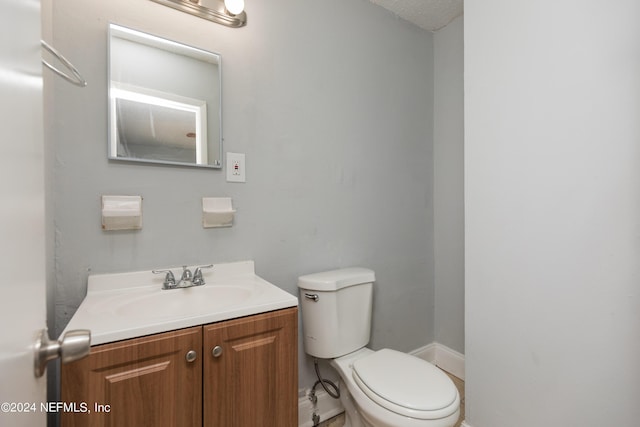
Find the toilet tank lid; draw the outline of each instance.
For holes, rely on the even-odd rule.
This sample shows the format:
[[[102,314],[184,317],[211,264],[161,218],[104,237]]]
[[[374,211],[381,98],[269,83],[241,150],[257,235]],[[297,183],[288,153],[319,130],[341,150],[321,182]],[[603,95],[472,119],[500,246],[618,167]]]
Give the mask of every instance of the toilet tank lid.
[[[352,267],[311,274],[299,277],[298,282],[298,287],[304,289],[320,291],[335,291],[350,286],[367,283],[371,283],[375,281],[375,275],[374,271],[366,268]]]

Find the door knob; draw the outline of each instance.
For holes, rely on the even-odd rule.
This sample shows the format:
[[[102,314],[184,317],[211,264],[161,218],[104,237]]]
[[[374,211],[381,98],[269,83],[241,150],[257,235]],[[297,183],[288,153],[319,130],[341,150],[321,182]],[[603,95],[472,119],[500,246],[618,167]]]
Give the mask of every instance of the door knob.
[[[40,333],[36,341],[34,348],[34,373],[35,377],[41,377],[44,373],[48,361],[53,360],[60,357],[62,363],[68,363],[82,358],[88,355],[90,351],[91,332],[88,330],[73,330],[66,333],[58,340],[53,341],[49,340],[47,330],[43,329]]]

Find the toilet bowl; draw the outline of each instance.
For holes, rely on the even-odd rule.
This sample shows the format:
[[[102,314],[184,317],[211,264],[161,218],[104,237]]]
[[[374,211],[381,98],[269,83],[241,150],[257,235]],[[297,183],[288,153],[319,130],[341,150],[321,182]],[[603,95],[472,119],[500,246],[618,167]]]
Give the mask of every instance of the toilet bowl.
[[[349,268],[301,276],[299,282],[305,351],[313,357],[328,359],[341,377],[340,397],[346,412],[346,427],[453,427],[459,416],[460,397],[457,388],[446,374],[430,363],[411,355],[390,349],[372,350],[366,347],[369,340],[371,321],[372,284],[376,278],[372,270],[361,268]]]
[[[414,356],[388,349],[376,351],[365,348],[350,354],[332,360],[331,364],[338,372],[342,380],[341,389],[341,399],[350,421],[344,426],[357,427],[452,427],[459,418],[460,399],[458,391],[449,377],[432,364]]]

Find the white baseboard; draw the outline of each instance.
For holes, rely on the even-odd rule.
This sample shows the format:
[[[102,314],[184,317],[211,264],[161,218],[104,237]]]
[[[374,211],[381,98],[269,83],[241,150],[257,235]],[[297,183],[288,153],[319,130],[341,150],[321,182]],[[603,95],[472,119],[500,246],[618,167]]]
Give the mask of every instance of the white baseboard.
[[[470,424],[466,423],[466,422],[464,419],[461,424],[461,427],[473,427]]]
[[[431,363],[435,363],[436,357],[437,348],[437,343],[434,342],[409,352],[410,354],[427,361]]]
[[[318,399],[314,406],[307,396],[309,389],[301,390],[298,405],[298,423],[299,427],[313,427],[312,416],[315,410],[320,417],[320,422],[325,421],[343,412],[344,408],[339,399],[335,399],[328,395],[321,387],[317,387],[316,391],[316,395]],[[465,376],[465,370],[464,355],[441,344],[435,342],[410,352],[413,355],[434,364],[439,367],[457,377],[464,380]],[[461,427],[472,427],[464,422],[463,422]]]
[[[335,399],[330,396],[319,386],[316,389],[317,402],[315,406],[307,397],[309,389],[302,390],[301,392],[304,396],[299,397],[298,418],[298,427],[313,427],[313,423],[312,416],[315,410],[320,417],[320,422],[325,421],[345,411],[339,399]]]
[[[457,377],[463,380],[465,379],[465,356],[462,354],[439,343],[435,342],[410,352],[410,353],[439,367]]]

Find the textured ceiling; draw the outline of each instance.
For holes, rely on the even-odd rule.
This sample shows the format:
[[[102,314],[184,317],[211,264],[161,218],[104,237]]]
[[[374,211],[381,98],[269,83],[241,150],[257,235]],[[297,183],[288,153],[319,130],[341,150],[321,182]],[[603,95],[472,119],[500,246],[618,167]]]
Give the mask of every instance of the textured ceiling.
[[[373,3],[381,6],[393,12],[398,16],[428,31],[435,31],[445,26],[463,12],[463,0],[369,0]]]

